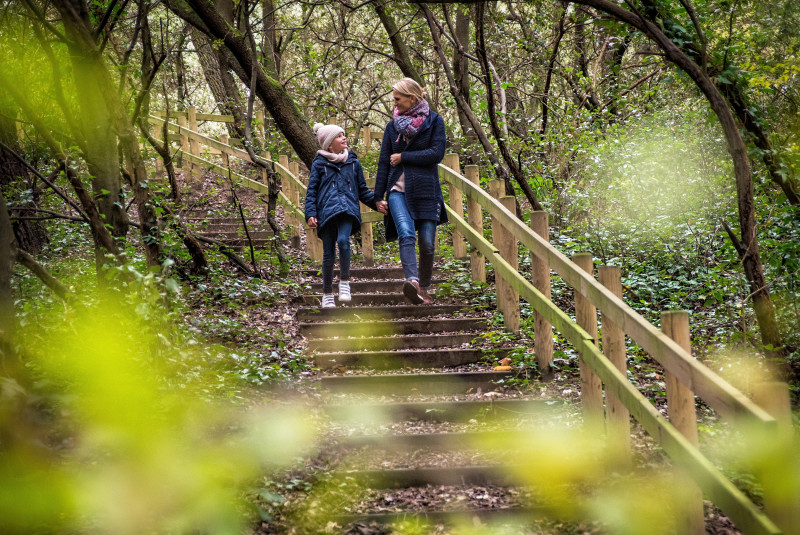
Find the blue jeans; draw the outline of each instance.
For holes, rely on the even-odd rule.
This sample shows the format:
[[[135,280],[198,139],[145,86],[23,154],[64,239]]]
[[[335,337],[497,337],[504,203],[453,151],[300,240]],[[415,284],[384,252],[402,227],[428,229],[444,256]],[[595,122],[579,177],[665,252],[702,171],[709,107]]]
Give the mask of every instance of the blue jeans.
[[[340,265],[340,281],[348,281],[350,277],[350,263],[351,257],[350,238],[354,221],[352,216],[345,214],[340,214],[325,224],[322,228],[318,229],[318,236],[321,240],[323,245],[322,275],[323,279],[323,293],[333,293],[333,275],[336,252],[336,246],[338,245]]]
[[[415,220],[411,218],[406,204],[404,192],[391,191],[388,197],[389,210],[396,226],[398,235],[400,257],[406,280],[418,280],[421,288],[425,289],[430,287],[433,268],[437,222],[433,220]],[[419,273],[415,249],[417,233],[419,240]]]

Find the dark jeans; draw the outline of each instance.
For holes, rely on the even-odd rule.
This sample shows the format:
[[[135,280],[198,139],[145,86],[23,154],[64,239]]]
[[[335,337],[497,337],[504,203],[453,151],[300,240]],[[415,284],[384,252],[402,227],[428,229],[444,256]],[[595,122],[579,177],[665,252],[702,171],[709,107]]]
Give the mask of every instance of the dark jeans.
[[[342,214],[336,216],[317,232],[323,246],[322,274],[323,280],[323,293],[333,293],[333,275],[337,243],[339,252],[340,268],[340,281],[348,281],[350,277],[350,263],[351,257],[350,238],[354,220],[350,215]]]
[[[418,280],[421,288],[429,288],[431,283],[434,259],[436,231],[437,223],[432,220],[415,220],[411,218],[406,203],[404,193],[391,191],[388,198],[389,209],[397,229],[401,262],[406,280]],[[417,235],[419,240],[419,273],[417,263],[415,247]]]

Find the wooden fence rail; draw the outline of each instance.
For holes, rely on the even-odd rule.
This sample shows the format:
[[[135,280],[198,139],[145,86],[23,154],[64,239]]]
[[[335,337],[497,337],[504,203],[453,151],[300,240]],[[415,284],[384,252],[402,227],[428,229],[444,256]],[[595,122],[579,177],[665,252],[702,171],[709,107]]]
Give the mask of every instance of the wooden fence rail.
[[[629,448],[629,415],[634,417],[674,461],[679,478],[693,480],[698,492],[687,490],[681,533],[702,533],[702,490],[746,533],[760,534],[800,533],[798,504],[790,500],[780,500],[772,487],[778,484],[775,474],[764,479],[765,496],[770,496],[767,513],[762,511],[698,450],[694,394],[735,424],[747,424],[768,436],[778,436],[790,422],[780,429],[775,417],[692,357],[688,343],[688,316],[681,312],[666,312],[662,319],[663,333],[622,301],[619,268],[600,266],[600,282],[594,279],[591,255],[579,255],[571,261],[549,243],[546,213],[533,213],[530,228],[516,217],[512,198],[502,198],[502,188],[490,187],[494,196],[480,188],[478,167],[467,166],[462,176],[455,156],[449,156],[439,168],[443,181],[449,185],[450,205],[446,207],[454,229],[454,252],[461,257],[467,256],[464,240],[471,246],[470,257],[472,280],[485,280],[485,262],[494,267],[499,307],[511,331],[519,327],[519,298],[526,300],[535,310],[535,340],[538,363],[546,378],[552,358],[552,327],[562,334],[580,354],[584,419],[588,427],[606,435],[610,444],[627,452]],[[663,366],[667,377],[669,421],[627,379],[625,353],[626,334]],[[295,164],[282,155],[278,161],[258,155],[255,160],[280,174],[283,191],[278,195],[289,217],[305,227],[307,252],[312,259],[321,260],[321,242],[305,223],[301,203],[307,189]],[[267,185],[232,172],[229,166],[216,164],[195,154],[201,145],[226,156],[251,161],[247,152],[198,133],[185,126],[170,124],[168,129],[182,137],[183,157],[194,164],[213,169],[258,192],[267,193]],[[550,269],[574,289],[576,296],[576,321],[550,301]],[[367,261],[372,257],[372,225],[384,216],[372,211],[363,213],[362,237]],[[517,269],[519,244],[532,253],[533,281],[527,280]],[[492,221],[494,244],[486,239],[483,232],[484,209]],[[603,352],[599,347],[596,308],[603,314]],[[784,401],[770,411],[785,415]],[[163,126],[163,120],[152,116],[151,123]],[[464,200],[467,208],[467,222],[464,218]],[[769,516],[779,520],[779,528]]]

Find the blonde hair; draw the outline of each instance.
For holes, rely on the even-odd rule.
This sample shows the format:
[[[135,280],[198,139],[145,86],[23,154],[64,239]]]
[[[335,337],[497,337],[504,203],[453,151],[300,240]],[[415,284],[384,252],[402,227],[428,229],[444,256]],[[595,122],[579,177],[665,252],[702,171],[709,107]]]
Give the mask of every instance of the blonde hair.
[[[425,89],[417,82],[414,79],[406,77],[395,83],[392,87],[392,89],[404,95],[415,97],[418,102],[425,98]]]

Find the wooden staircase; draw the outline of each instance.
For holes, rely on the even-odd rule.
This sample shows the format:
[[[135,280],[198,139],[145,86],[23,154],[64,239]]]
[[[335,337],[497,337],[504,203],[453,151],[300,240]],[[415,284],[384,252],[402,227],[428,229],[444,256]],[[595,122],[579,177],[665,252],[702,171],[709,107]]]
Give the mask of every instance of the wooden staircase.
[[[516,372],[494,371],[491,363],[483,362],[485,351],[473,342],[478,334],[486,332],[491,311],[459,302],[434,301],[434,305],[408,305],[401,291],[403,274],[400,269],[354,268],[351,273],[352,302],[332,309],[320,309],[320,279],[311,279],[312,293],[304,297],[305,306],[297,312],[300,331],[306,338],[317,365],[327,372],[320,380],[324,402],[323,411],[332,425],[331,444],[343,459],[333,475],[365,498],[331,512],[332,520],[341,526],[385,525],[411,518],[426,523],[448,523],[467,518],[471,522],[506,522],[529,518],[537,510],[518,486],[515,445],[525,442],[527,424],[564,403],[546,399],[510,385]],[[311,270],[302,275],[315,278],[319,272]],[[494,359],[505,355],[493,350]]]

